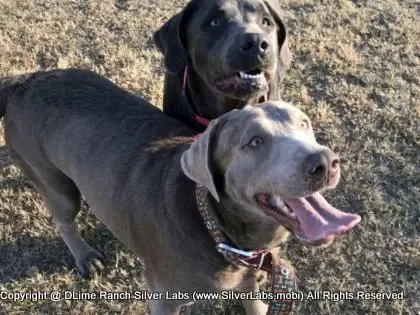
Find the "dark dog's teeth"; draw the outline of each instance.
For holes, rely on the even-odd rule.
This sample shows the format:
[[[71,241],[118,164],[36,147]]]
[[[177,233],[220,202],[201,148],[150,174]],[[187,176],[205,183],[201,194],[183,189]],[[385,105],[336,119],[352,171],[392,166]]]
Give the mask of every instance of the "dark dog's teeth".
[[[264,76],[262,72],[250,72],[252,73],[239,72],[239,74],[240,78],[245,79],[255,79],[262,78]]]

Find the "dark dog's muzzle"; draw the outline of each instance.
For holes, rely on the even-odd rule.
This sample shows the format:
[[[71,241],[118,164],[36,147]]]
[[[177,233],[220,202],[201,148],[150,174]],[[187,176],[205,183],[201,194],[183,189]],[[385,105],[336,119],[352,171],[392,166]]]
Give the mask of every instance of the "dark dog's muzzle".
[[[251,58],[257,58],[264,59],[270,47],[269,41],[263,34],[249,33],[244,33],[239,38],[238,53],[249,56]]]

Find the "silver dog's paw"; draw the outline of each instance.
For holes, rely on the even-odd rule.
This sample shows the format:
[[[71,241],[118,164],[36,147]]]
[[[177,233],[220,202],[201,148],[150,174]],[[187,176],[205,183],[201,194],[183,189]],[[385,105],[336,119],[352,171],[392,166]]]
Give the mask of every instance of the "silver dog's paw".
[[[104,261],[105,259],[103,255],[97,251],[92,249],[92,251],[90,251],[80,259],[76,262],[77,268],[78,271],[81,276],[85,278],[92,278],[95,274],[99,274],[104,268]]]

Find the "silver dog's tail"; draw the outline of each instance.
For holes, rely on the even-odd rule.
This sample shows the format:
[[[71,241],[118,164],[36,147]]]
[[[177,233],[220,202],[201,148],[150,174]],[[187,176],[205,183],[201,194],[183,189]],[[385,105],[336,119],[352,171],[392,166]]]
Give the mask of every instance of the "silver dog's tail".
[[[0,119],[5,115],[7,104],[10,98],[17,93],[19,88],[29,80],[34,77],[36,73],[29,73],[31,74],[26,74],[14,76],[0,78]]]

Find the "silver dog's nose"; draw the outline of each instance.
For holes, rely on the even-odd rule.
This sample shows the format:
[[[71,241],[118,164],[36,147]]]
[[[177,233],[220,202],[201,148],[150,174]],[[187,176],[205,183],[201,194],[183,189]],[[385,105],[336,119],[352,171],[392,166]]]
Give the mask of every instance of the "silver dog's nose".
[[[335,175],[339,167],[339,157],[335,153],[328,149],[319,152],[310,154],[306,159],[304,165],[306,171],[309,175],[319,177],[323,177],[327,176],[328,178]]]

